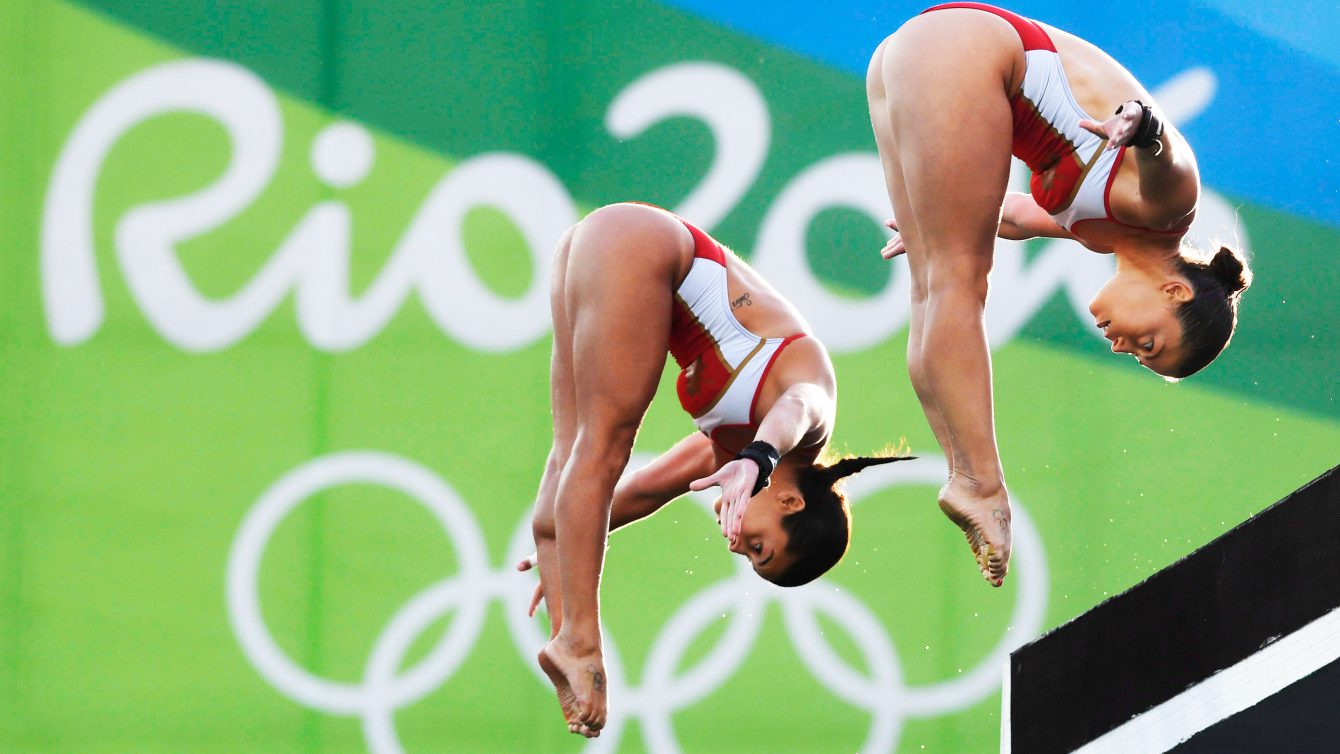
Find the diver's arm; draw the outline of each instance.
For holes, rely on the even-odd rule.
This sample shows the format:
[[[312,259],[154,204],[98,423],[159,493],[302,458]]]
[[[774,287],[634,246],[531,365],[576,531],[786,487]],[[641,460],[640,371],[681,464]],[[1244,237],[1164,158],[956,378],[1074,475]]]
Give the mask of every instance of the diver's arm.
[[[649,516],[674,499],[690,491],[690,483],[694,480],[709,475],[717,469],[711,440],[701,433],[695,433],[686,437],[646,466],[623,477],[616,485],[612,501],[610,527],[611,531]]]
[[[1139,201],[1134,211],[1141,223],[1156,230],[1169,230],[1187,225],[1198,204],[1200,185],[1197,163],[1193,152],[1181,133],[1167,121],[1156,104],[1145,105],[1141,100],[1131,100],[1124,103],[1112,117],[1100,123],[1092,120],[1080,120],[1079,126],[1108,140],[1108,148],[1128,147],[1126,156],[1135,160],[1138,172]],[[1148,134],[1141,136],[1141,131],[1157,131],[1157,135]]]
[[[1038,237],[1075,239],[1072,234],[1057,224],[1049,213],[1038,205],[1030,194],[1013,192],[1005,194],[997,237],[1009,240],[1025,240]]]

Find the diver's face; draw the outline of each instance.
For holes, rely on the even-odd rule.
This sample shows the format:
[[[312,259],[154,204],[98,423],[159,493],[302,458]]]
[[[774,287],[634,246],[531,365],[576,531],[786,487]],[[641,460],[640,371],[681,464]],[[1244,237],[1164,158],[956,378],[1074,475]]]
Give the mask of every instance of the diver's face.
[[[782,518],[804,507],[804,502],[795,486],[775,481],[771,485],[752,498],[744,513],[738,536],[734,542],[728,544],[730,551],[748,558],[755,572],[764,578],[772,581],[788,570],[794,562],[794,556],[786,550],[790,539],[782,525]],[[720,515],[721,500],[719,496],[713,508]]]
[[[1118,273],[1103,286],[1091,302],[1089,308],[1097,326],[1111,343],[1112,352],[1132,355],[1144,366],[1161,375],[1170,376],[1183,359],[1182,327],[1176,313],[1177,308],[1191,297],[1190,286],[1180,279],[1154,279],[1138,273]]]

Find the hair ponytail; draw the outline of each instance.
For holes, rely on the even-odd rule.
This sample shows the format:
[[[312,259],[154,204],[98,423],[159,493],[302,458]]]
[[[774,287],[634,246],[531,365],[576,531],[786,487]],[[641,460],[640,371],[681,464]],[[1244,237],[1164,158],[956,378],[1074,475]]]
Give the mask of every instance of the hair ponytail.
[[[827,486],[831,486],[835,483],[844,478],[859,472],[871,466],[885,464],[897,461],[908,460],[915,458],[914,456],[906,456],[892,455],[890,456],[874,456],[870,457],[854,456],[844,458],[828,466],[820,467],[822,475],[827,479]]]
[[[817,463],[797,471],[796,484],[805,503],[803,508],[782,518],[781,524],[788,537],[786,550],[797,557],[790,569],[773,580],[780,586],[798,586],[814,580],[833,567],[845,555],[850,539],[850,511],[840,481],[871,466],[912,459],[914,456],[898,455],[896,451],[891,454],[867,457],[857,456],[844,458],[828,465]]]

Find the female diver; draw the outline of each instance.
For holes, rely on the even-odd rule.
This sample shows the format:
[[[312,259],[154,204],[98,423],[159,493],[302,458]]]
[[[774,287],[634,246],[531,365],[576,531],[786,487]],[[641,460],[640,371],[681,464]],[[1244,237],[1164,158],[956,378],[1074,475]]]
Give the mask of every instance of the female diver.
[[[1137,80],[1106,53],[1078,37],[986,4],[961,2],[936,6],[906,22],[875,50],[866,76],[870,114],[895,219],[888,225],[898,232],[882,250],[886,259],[906,253],[913,284],[908,357],[909,376],[932,429],[950,464],[949,478],[938,496],[941,509],[964,531],[984,578],[999,587],[1007,572],[1011,544],[1010,509],[994,433],[990,359],[983,318],[995,236],[1019,240],[1038,236],[1074,239],[1095,252],[1115,254],[1116,272],[1091,301],[1090,311],[1115,352],[1134,355],[1143,366],[1176,380],[1199,371],[1225,348],[1235,327],[1238,299],[1252,278],[1242,255],[1224,245],[1211,256],[1182,245],[1199,203],[1199,175],[1192,150]],[[1030,194],[1006,194],[1012,153],[1032,170]],[[1101,123],[1088,114],[1114,112]]]
[[[897,457],[849,458],[829,466],[820,462],[835,423],[836,381],[828,355],[797,311],[748,265],[701,230],[670,213],[648,205],[624,203],[599,208],[567,232],[556,249],[551,291],[554,342],[551,369],[553,444],[538,491],[533,527],[542,590],[553,632],[537,659],[556,689],[570,732],[598,736],[607,716],[598,591],[608,531],[645,517],[685,492],[721,486],[716,512],[731,551],[748,558],[759,575],[783,587],[807,583],[831,568],[844,554],[850,538],[850,511],[836,481],[869,465],[901,460]],[[678,398],[699,429],[645,467],[621,479],[640,424],[662,374],[668,351],[682,369],[677,382]]]

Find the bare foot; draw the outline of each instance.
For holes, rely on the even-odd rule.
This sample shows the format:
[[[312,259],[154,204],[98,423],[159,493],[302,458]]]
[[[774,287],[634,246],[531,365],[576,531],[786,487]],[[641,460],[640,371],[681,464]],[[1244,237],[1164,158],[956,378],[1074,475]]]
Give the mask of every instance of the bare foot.
[[[538,658],[541,667],[554,685],[570,732],[593,738],[598,736],[606,723],[607,709],[607,684],[600,650],[578,651],[560,634],[549,641],[540,651]]]
[[[1000,588],[1007,572],[1011,549],[1010,511],[1007,494],[1003,489],[996,495],[981,497],[965,490],[958,484],[952,481],[941,490],[939,504],[942,510],[964,533],[984,578],[993,586]]]

